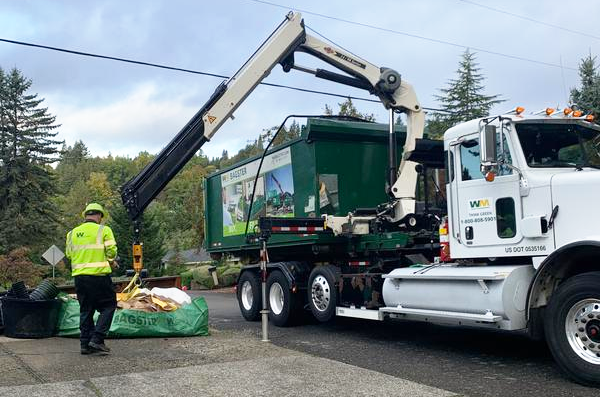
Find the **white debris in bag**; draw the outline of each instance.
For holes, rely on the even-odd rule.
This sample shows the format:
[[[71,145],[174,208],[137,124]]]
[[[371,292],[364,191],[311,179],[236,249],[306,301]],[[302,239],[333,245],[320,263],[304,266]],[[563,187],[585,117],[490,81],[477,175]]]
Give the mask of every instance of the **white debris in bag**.
[[[191,297],[185,292],[177,288],[163,288],[153,287],[150,292],[154,296],[163,299],[172,301],[180,305],[191,304]]]

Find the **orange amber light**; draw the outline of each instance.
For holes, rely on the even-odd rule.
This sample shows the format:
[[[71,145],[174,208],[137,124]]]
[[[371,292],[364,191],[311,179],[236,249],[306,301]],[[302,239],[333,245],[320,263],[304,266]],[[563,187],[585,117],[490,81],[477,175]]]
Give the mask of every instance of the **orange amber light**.
[[[582,111],[575,110],[577,111],[573,111],[573,115],[571,116],[576,117],[580,117],[584,114],[583,113]]]
[[[518,106],[515,110],[516,114],[519,115],[525,111],[525,108],[520,106]]]

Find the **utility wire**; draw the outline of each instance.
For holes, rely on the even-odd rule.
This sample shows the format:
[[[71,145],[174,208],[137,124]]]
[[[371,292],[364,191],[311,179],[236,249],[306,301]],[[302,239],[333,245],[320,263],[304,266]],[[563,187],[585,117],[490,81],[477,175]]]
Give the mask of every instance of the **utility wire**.
[[[207,76],[227,79],[228,77],[223,75],[206,72],[202,72],[189,69],[181,68],[135,60],[97,54],[55,47],[32,43],[0,38],[0,42],[4,42],[19,45],[50,50],[55,51],[77,55],[97,58],[110,60],[146,66],[189,73]]]
[[[115,61],[175,71],[225,79],[229,79],[229,76],[208,72],[199,71],[190,69],[176,67],[165,65],[117,57],[78,51],[32,43],[0,38],[0,42],[4,42],[19,45],[61,52],[75,55],[84,56]],[[288,89],[302,92],[354,100],[377,103],[381,103],[381,101],[374,99],[334,93],[291,86],[273,83],[263,82],[259,84],[272,87]],[[443,109],[439,109],[426,107],[421,108],[436,112],[453,113]]]
[[[542,21],[522,15],[499,9],[483,4],[474,1],[468,0],[457,0],[459,1],[479,7],[487,9],[495,12],[504,14],[546,26],[565,31],[571,33],[595,39],[600,41],[600,36],[597,36],[583,32],[578,31]]]
[[[511,59],[523,61],[557,68],[562,68],[570,70],[577,71],[578,68],[562,66],[558,64],[519,56],[485,49],[434,38],[414,34],[355,21],[332,16],[294,7],[287,6],[263,0],[245,0],[248,1],[289,10],[290,8],[297,11],[310,15],[368,28],[394,34],[415,38],[422,40],[455,47],[474,50],[478,52],[499,56]]]
[[[330,43],[356,57],[360,58],[358,56],[334,41],[326,37],[322,34],[317,31],[306,24],[305,25],[306,29],[310,30],[312,32],[326,41],[330,42]]]

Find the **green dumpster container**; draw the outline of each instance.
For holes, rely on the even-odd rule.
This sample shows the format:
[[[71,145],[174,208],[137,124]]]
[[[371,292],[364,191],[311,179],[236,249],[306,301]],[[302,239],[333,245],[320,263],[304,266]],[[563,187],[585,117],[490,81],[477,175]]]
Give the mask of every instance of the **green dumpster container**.
[[[319,217],[323,214],[344,215],[357,208],[371,208],[387,201],[385,190],[388,161],[388,126],[383,124],[311,118],[303,128],[301,137],[271,150],[265,159],[261,169],[251,213],[248,221],[248,209],[260,157],[254,157],[208,176],[205,180],[205,243],[207,251],[214,254],[226,252],[237,254],[256,249],[257,243],[248,243],[244,233],[249,220],[248,231],[252,232],[260,216],[291,217]],[[270,249],[330,244],[337,240],[331,236],[315,235],[275,235],[269,241]],[[400,158],[406,135],[405,126],[397,126],[398,157]]]

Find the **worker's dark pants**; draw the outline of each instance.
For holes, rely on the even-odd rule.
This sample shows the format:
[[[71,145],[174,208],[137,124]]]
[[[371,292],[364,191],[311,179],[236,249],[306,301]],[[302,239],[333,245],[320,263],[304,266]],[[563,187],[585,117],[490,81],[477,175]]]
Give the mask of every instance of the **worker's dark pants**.
[[[80,306],[80,339],[82,347],[87,346],[90,341],[99,344],[103,343],[111,324],[116,307],[116,296],[112,285],[112,281],[109,275],[96,276],[84,275],[74,276],[76,293]],[[95,310],[99,312],[99,316],[95,326],[93,318]]]

